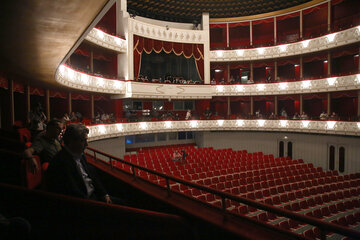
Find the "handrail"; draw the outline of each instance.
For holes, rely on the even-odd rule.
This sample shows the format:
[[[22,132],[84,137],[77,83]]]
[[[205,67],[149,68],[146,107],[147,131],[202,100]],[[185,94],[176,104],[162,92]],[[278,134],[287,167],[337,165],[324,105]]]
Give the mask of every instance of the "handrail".
[[[225,215],[227,211],[226,209],[225,200],[228,199],[258,208],[276,214],[297,220],[306,223],[310,224],[319,228],[321,232],[321,239],[326,239],[326,231],[340,234],[349,237],[360,238],[360,231],[358,231],[341,226],[331,223],[324,222],[308,216],[300,214],[284,209],[261,203],[241,197],[236,196],[223,192],[191,182],[175,177],[164,174],[129,162],[123,160],[119,158],[95,149],[90,147],[86,148],[94,153],[94,158],[95,162],[97,161],[96,152],[104,156],[109,158],[109,164],[111,168],[114,168],[112,159],[117,161],[131,166],[133,176],[136,178],[137,177],[135,169],[142,170],[161,177],[165,179],[166,183],[166,187],[169,194],[171,193],[170,185],[169,182],[170,180],[211,193],[220,196],[222,201],[222,209]]]

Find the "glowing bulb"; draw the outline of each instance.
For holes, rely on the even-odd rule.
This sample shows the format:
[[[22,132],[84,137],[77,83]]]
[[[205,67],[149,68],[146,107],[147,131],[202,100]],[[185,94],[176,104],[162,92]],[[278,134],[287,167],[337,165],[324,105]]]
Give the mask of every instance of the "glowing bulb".
[[[140,128],[144,130],[147,129],[147,123],[145,122],[140,122]]]
[[[357,123],[358,128],[360,129],[360,123]]]
[[[225,120],[217,120],[218,125],[221,126],[223,125],[224,121]]]
[[[166,128],[171,128],[172,126],[172,122],[170,121],[166,121],[164,124]]]
[[[218,57],[222,57],[223,55],[223,51],[216,51]]]
[[[258,83],[257,88],[259,91],[264,91],[265,87],[265,85],[263,84],[259,84]]]
[[[218,92],[223,92],[224,90],[224,86],[219,85],[216,87],[217,91]]]
[[[310,121],[302,121],[302,125],[304,128],[308,128]]]
[[[236,50],[237,55],[239,56],[243,56],[244,50]]]
[[[100,39],[103,39],[104,37],[104,33],[102,31],[98,30],[97,29],[97,34]]]
[[[307,48],[310,42],[310,40],[304,40],[306,41],[302,41],[302,44],[303,48]]]
[[[257,120],[258,124],[258,126],[263,127],[265,124],[265,120],[259,119],[261,120]]]
[[[104,80],[101,78],[97,78],[97,84],[100,86],[104,86]]]
[[[117,89],[121,89],[122,87],[122,85],[120,81],[114,81],[114,87]]]
[[[356,80],[359,85],[360,83],[360,74],[357,74],[356,76]]]
[[[119,37],[118,39],[116,36],[115,41],[115,42],[117,45],[121,45],[121,41]]]
[[[287,89],[288,88],[288,84],[285,82],[283,82],[279,84],[280,89],[283,90]]]
[[[81,74],[81,80],[83,84],[89,84],[89,76],[85,74]]]
[[[68,69],[67,72],[68,77],[70,80],[74,80],[74,71],[72,69]]]
[[[285,52],[287,48],[287,45],[280,45],[279,48],[280,48],[280,52]]]
[[[116,127],[119,132],[123,131],[123,127],[122,124],[116,124]]]
[[[59,70],[60,74],[63,75],[65,71],[65,66],[64,65],[60,65]]]
[[[242,126],[244,125],[244,121],[242,120],[237,120],[236,122],[237,126],[241,127]]]
[[[335,77],[331,78],[328,78],[327,81],[329,86],[333,86],[336,82],[337,78]]]
[[[98,130],[101,134],[105,134],[106,133],[106,129],[104,125],[98,125]]]
[[[263,48],[258,48],[257,50],[259,54],[263,54],[265,49]]]
[[[286,127],[288,122],[287,120],[280,120],[280,123],[281,127]]]
[[[333,33],[331,34],[330,34],[326,36],[329,42],[333,42],[337,34],[338,33]]]
[[[192,127],[194,128],[197,127],[198,123],[197,121],[190,121],[191,128]]]
[[[327,121],[327,128],[330,129],[334,129],[334,128],[336,124],[336,122],[334,121]]]
[[[309,80],[305,80],[307,81],[302,81],[302,84],[301,85],[303,89],[306,89],[311,87],[311,81]]]

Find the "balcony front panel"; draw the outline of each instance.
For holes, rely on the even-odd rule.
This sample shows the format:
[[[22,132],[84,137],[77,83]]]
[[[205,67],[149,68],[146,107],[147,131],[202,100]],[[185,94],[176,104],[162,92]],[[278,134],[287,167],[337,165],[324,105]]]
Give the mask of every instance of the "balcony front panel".
[[[350,44],[355,43],[360,41],[360,25],[346,30],[322,36],[317,38],[305,40],[293,43],[286,44],[274,46],[249,49],[225,50],[218,50],[210,51],[210,61],[213,62],[246,61],[255,60],[260,60],[284,57],[292,56],[310,53],[324,50],[347,45]]]
[[[118,37],[108,34],[98,29],[94,28],[93,28],[85,38],[87,40],[94,44],[117,52],[120,53],[126,53],[127,51],[127,41]]]

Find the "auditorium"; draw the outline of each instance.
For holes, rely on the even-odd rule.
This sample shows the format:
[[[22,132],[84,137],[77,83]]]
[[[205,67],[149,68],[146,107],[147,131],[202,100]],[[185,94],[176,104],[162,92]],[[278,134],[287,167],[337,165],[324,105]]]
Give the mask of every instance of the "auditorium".
[[[1,34],[0,43],[0,239],[301,239],[360,240],[360,1],[356,0],[139,0],[28,0],[3,2],[0,11]]]

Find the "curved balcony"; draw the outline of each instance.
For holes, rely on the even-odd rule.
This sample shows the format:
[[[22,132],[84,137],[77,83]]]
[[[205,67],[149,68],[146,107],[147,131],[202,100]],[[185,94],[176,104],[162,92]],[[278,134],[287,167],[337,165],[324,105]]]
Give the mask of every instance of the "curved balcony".
[[[124,39],[111,35],[100,30],[95,28],[93,28],[85,38],[87,40],[97,45],[117,52],[122,53],[126,53],[127,51],[127,41]]]
[[[65,85],[69,87],[88,91],[104,93],[125,95],[125,97],[141,98],[170,99],[203,99],[210,98],[214,96],[245,96],[268,95],[300,94],[311,93],[340,91],[360,89],[360,74],[356,74],[344,76],[326,78],[315,80],[308,80],[292,82],[271,83],[261,84],[231,85],[196,85],[174,84],[152,83],[145,83],[141,82],[113,80],[91,75],[76,71],[69,67],[62,65],[56,72],[55,78],[58,83]]]
[[[343,31],[333,33],[316,38],[301,41],[293,43],[286,44],[274,46],[249,49],[225,50],[220,50],[210,51],[210,61],[213,62],[245,61],[256,60],[260,60],[284,57],[292,56],[325,50],[358,42],[360,41],[360,25]]]
[[[89,126],[89,141],[122,136],[142,134],[162,132],[193,131],[261,131],[284,132],[298,132],[322,134],[360,136],[360,122],[326,121],[294,120],[265,120],[261,119],[255,120],[245,120],[239,119],[237,120],[202,120],[180,121],[139,122],[133,123],[122,123],[95,125]]]

